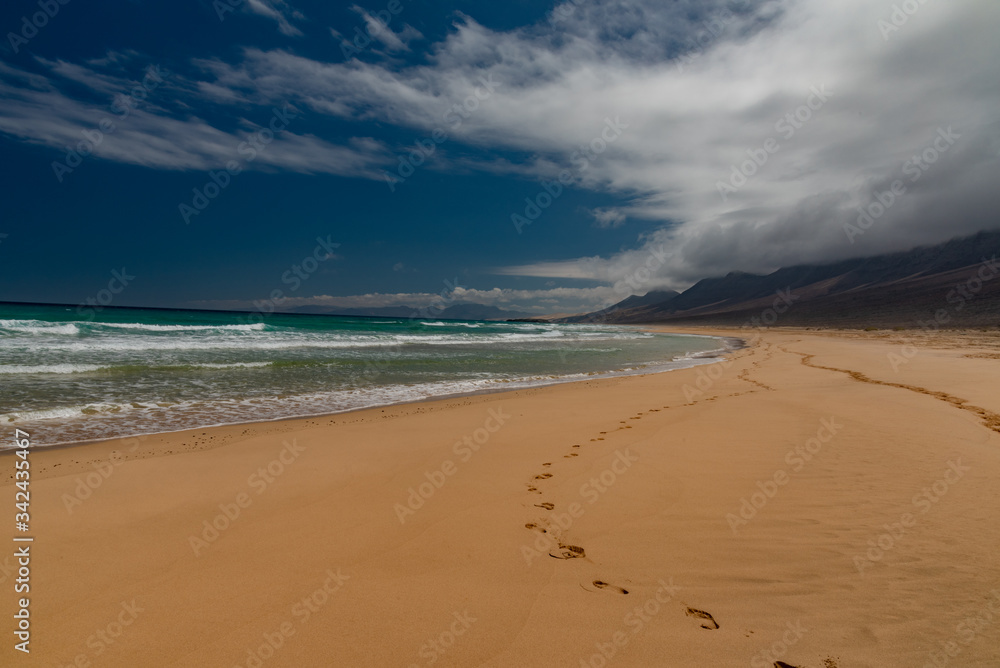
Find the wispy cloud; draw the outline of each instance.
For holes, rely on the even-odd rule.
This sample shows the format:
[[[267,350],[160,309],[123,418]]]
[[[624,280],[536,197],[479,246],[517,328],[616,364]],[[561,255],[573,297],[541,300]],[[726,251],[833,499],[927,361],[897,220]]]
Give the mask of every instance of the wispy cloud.
[[[272,105],[260,105],[256,113],[231,119],[240,130],[223,130],[200,118],[178,111],[173,113],[157,101],[171,96],[159,90],[141,102],[129,107],[127,117],[123,117],[122,107],[112,107],[115,97],[129,93],[139,82],[142,73],[135,79],[64,63],[42,61],[50,70],[49,76],[30,73],[8,66],[0,66],[0,94],[5,101],[0,110],[0,131],[19,137],[26,141],[62,150],[79,145],[86,132],[93,134],[103,119],[115,123],[113,132],[104,134],[92,152],[98,158],[159,169],[182,170],[214,170],[235,157],[242,141],[269,122]],[[252,168],[379,178],[378,168],[388,161],[389,151],[380,141],[358,136],[339,146],[292,126],[280,134],[252,164]],[[64,79],[89,86],[107,101],[101,105],[71,97],[63,88]],[[161,90],[183,95],[187,82],[167,74]]]
[[[397,34],[390,26],[358,5],[354,5],[350,8],[361,17],[365,26],[365,33],[381,43],[387,52],[401,52],[410,50],[409,42],[424,38],[420,32],[408,24],[404,25]],[[385,12],[391,20],[393,14]],[[334,36],[340,36],[336,32]]]
[[[626,221],[626,213],[620,209],[614,208],[603,208],[591,211],[591,214],[595,220],[595,226],[604,229],[612,229],[622,226]]]
[[[283,34],[289,36],[300,36],[304,33],[291,23],[291,18],[300,21],[305,19],[304,15],[284,0],[246,0],[245,7],[250,12],[274,20],[278,25],[279,31]]]

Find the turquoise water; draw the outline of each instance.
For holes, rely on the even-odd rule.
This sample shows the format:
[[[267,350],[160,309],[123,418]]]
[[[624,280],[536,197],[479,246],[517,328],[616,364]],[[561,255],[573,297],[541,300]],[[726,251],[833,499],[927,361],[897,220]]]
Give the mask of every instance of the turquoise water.
[[[635,328],[574,324],[439,321],[427,318],[369,318],[302,315],[279,315],[173,310],[106,308],[87,319],[75,307],[0,304],[0,423],[28,430],[38,445],[76,442],[234,423],[330,413],[441,396],[521,387],[607,375],[660,371],[708,362],[724,345],[718,338],[653,334]]]

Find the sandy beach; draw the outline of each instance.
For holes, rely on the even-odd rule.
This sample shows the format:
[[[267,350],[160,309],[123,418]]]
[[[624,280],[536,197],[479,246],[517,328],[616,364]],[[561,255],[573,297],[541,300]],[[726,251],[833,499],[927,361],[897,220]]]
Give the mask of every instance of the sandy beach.
[[[849,668],[1000,665],[1000,383],[1000,338],[976,332],[905,338],[901,332],[851,335],[774,329],[717,364],[653,375],[614,378],[367,410],[326,417],[223,427],[31,452],[31,656],[13,650],[16,623],[6,611],[2,665],[75,666],[620,666]],[[0,563],[6,601],[17,569],[10,542]],[[2,496],[13,499],[13,455],[5,452]]]

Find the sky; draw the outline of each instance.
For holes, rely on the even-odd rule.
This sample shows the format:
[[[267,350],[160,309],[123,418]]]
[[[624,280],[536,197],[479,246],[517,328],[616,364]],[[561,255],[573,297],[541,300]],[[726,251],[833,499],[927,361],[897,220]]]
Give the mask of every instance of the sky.
[[[736,270],[763,273],[785,266],[880,254],[1000,227],[1000,39],[1000,4],[993,0],[572,0],[568,2],[396,0],[336,3],[295,0],[146,1],[8,0],[0,11],[0,174],[5,204],[0,215],[0,300],[80,304],[99,297],[112,305],[247,309],[302,306],[365,307],[473,302],[531,314],[583,312],[655,289],[684,289],[698,280]]]

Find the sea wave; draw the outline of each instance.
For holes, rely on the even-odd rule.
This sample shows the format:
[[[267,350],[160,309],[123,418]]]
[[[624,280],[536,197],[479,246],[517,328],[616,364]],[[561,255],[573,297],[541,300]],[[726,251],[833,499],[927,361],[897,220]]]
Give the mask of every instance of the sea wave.
[[[645,338],[642,333],[609,333],[586,335],[568,335],[564,332],[551,330],[538,333],[502,333],[483,335],[460,333],[444,335],[409,335],[399,334],[376,336],[339,336],[292,333],[226,337],[222,335],[207,337],[165,337],[123,336],[77,340],[56,340],[30,343],[16,338],[0,340],[0,349],[29,346],[50,351],[83,352],[112,351],[253,351],[308,349],[354,349],[420,346],[471,346],[504,343],[549,343],[578,341],[583,342]]]
[[[100,371],[115,372],[180,371],[202,368],[215,370],[230,369],[257,368],[271,366],[275,362],[238,362],[234,363],[208,363],[158,364],[149,366],[141,365],[122,365],[108,364],[104,365],[86,364],[72,364],[68,363],[44,365],[0,365],[0,375],[75,374]]]
[[[708,359],[681,358],[669,362],[627,365],[611,371],[562,374],[492,376],[483,378],[364,387],[350,389],[246,398],[202,398],[164,403],[153,400],[125,403],[95,403],[43,410],[16,412],[0,415],[0,423],[30,424],[36,441],[54,445],[224,425],[322,415],[422,400],[475,393],[507,390],[618,375],[627,375],[688,367],[717,361]]]
[[[97,327],[155,332],[190,332],[205,331],[228,332],[261,331],[266,329],[267,325],[263,323],[228,325],[165,325],[134,323],[119,323],[95,322],[90,324]]]
[[[61,374],[84,373],[98,370],[105,367],[99,365],[83,364],[75,364],[63,363],[65,364],[41,365],[0,365],[0,375],[46,374]]]
[[[478,328],[482,327],[482,323],[451,322],[435,321],[437,322],[421,322],[420,324],[425,326],[444,327],[454,327],[461,326],[469,328]]]
[[[263,331],[269,326],[263,323],[224,325],[168,325],[137,323],[121,323],[77,321],[58,323],[40,320],[0,319],[0,330],[35,335],[78,335],[83,331],[99,333],[102,329],[168,333],[175,332],[250,332]]]
[[[80,333],[80,330],[76,323],[56,323],[39,320],[20,320],[0,319],[0,330],[6,330],[9,332],[15,332],[34,335],[43,335],[47,334],[56,335],[76,335]]]

